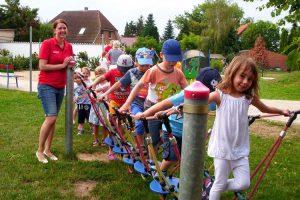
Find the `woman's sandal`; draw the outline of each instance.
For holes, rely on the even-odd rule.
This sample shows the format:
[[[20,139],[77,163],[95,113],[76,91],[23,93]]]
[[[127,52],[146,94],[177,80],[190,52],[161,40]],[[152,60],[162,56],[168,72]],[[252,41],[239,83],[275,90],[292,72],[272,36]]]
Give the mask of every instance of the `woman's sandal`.
[[[58,159],[55,155],[51,154],[53,155],[49,155],[45,152],[42,153],[49,158],[51,159],[49,160],[57,161]]]
[[[39,162],[44,163],[44,164],[48,163],[48,160],[45,158],[41,159],[39,158],[39,154],[40,153],[36,152],[36,156]]]

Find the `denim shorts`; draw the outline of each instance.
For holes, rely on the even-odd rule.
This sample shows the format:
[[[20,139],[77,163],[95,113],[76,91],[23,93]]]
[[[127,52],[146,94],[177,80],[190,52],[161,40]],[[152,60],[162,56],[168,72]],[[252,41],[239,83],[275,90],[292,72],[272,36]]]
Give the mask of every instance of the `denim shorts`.
[[[176,161],[178,160],[173,146],[171,144],[169,138],[169,134],[167,132],[163,131],[163,153],[162,157],[164,160],[171,161]],[[174,135],[175,138],[177,142],[177,147],[180,155],[181,153],[182,138]]]
[[[144,127],[141,120],[135,120],[135,131],[137,135],[143,135],[144,133]],[[133,115],[137,114],[139,112],[144,112],[144,108],[140,106],[139,106],[136,104],[132,103],[131,106],[131,111]]]
[[[65,90],[65,88],[60,88],[62,89],[57,88],[44,84],[38,84],[38,98],[41,99],[42,105],[46,116],[57,116],[60,110],[61,105],[63,101]]]

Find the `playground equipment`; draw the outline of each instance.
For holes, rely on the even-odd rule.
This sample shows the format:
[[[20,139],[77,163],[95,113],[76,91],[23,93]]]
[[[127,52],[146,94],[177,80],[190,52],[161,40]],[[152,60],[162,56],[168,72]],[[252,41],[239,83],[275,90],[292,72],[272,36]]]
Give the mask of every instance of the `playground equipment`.
[[[182,60],[183,66],[183,71],[186,78],[187,79],[191,80],[190,79],[194,80],[198,74],[200,70],[201,67],[205,67],[209,66],[209,62],[207,57],[204,54],[204,53],[198,50],[189,50],[185,52],[184,51],[183,58],[183,62]]]

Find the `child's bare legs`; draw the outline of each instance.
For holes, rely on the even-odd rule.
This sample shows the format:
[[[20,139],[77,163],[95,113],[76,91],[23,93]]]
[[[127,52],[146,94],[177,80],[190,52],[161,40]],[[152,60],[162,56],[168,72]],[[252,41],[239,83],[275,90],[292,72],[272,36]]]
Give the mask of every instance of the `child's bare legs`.
[[[82,123],[78,123],[78,135],[80,135],[84,133],[84,124]]]
[[[93,138],[94,136],[93,146],[99,146],[99,138],[98,140],[99,136],[99,125],[93,125]]]
[[[73,124],[74,126],[76,122],[75,121],[75,120],[77,116],[77,106],[76,103],[73,111]]]

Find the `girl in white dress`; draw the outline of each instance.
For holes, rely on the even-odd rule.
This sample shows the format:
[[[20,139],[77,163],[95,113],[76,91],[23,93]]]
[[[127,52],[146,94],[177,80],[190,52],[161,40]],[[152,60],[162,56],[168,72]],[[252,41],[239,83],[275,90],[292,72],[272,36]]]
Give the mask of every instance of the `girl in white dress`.
[[[209,142],[208,151],[208,155],[214,159],[215,175],[215,180],[211,190],[209,200],[215,200],[220,199],[221,193],[228,190],[237,191],[247,189],[250,185],[250,173],[248,157],[250,149],[249,142],[248,117],[248,110],[250,104],[258,108],[261,112],[281,114],[287,116],[289,115],[289,110],[283,110],[265,105],[259,98],[258,73],[255,61],[249,57],[237,56],[232,61],[226,70],[224,78],[217,87],[217,90],[211,93],[209,97],[209,102],[213,101],[217,104],[216,117]],[[233,179],[228,179],[231,172],[233,173]]]

